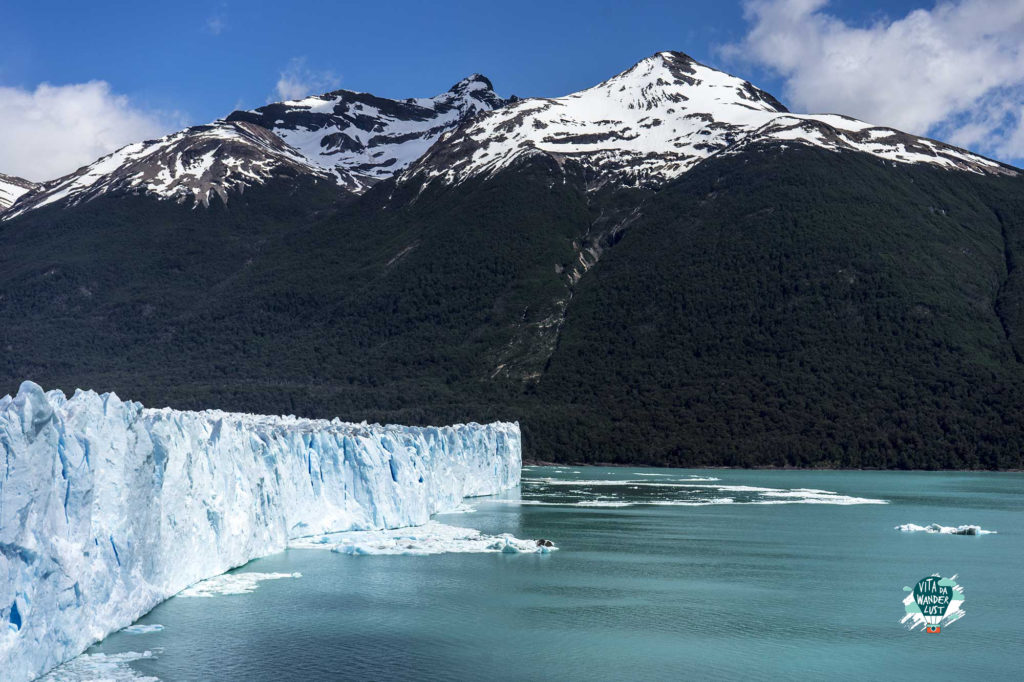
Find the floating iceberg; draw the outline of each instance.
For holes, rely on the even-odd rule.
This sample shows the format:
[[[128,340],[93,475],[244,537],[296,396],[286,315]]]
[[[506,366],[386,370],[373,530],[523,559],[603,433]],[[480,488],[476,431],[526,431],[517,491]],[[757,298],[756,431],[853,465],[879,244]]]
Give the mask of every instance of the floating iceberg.
[[[540,541],[519,539],[507,534],[492,536],[475,529],[452,526],[435,521],[431,521],[421,526],[388,530],[352,531],[301,538],[291,541],[289,547],[299,549],[329,549],[337,553],[353,555],[426,555],[449,553],[479,553],[494,552],[517,553],[548,553],[555,548],[551,542],[541,545]]]
[[[135,624],[122,629],[121,632],[129,634],[147,634],[162,631],[165,627],[160,624]]]
[[[180,592],[175,596],[182,597],[210,597],[224,595],[247,594],[256,590],[260,582],[288,578],[298,578],[302,577],[301,573],[275,573],[243,572],[241,573],[227,573],[210,578],[197,583]]]
[[[60,666],[41,678],[37,682],[160,682],[159,678],[139,674],[129,664],[135,661],[152,658],[162,652],[161,648],[142,652],[128,652],[112,654],[99,653],[82,655]]]
[[[0,397],[0,668],[4,682],[31,679],[78,654],[113,631],[128,626],[160,602],[194,584],[259,557],[284,550],[290,539],[345,530],[396,528],[427,523],[432,514],[457,508],[465,497],[493,494],[520,483],[521,453],[519,425],[508,423],[417,428],[225,413],[147,409],[109,394],[78,390],[72,398],[25,381],[16,397]]]
[[[926,526],[922,526],[915,524],[909,523],[896,526],[895,529],[904,532],[923,532],[935,534],[974,535],[995,534],[997,531],[986,530],[977,525],[962,525],[957,527],[945,526],[935,523]]]

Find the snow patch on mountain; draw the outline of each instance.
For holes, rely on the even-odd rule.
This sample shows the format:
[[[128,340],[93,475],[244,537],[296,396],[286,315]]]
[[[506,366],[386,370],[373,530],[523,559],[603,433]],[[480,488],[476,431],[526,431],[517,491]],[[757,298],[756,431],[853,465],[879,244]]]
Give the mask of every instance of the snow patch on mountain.
[[[895,162],[932,164],[976,172],[1013,173],[1009,167],[953,147],[839,115],[807,115],[791,113],[772,96],[741,79],[706,66],[679,52],[661,52],[636,64],[628,70],[589,89],[554,99],[524,99],[475,120],[444,138],[402,177],[457,183],[474,176],[492,174],[536,153],[546,155],[561,163],[571,159],[585,167],[592,188],[611,182],[640,186],[658,186],[681,175],[701,161],[726,150],[736,152],[755,141],[772,141],[860,151]]]
[[[72,398],[25,381],[15,397],[0,397],[0,669],[5,682],[31,679],[78,654],[113,631],[128,626],[160,602],[206,578],[287,547],[291,539],[348,530],[386,529],[427,523],[432,514],[457,508],[465,497],[497,493],[520,483],[521,454],[519,425],[507,423],[416,428],[226,413],[147,409],[113,395],[78,390]],[[224,589],[254,576],[233,576],[217,582]]]
[[[159,139],[128,145],[69,175],[46,183],[23,197],[3,215],[6,220],[30,210],[57,203],[73,206],[113,192],[145,194],[181,202],[192,200],[198,205],[208,206],[214,195],[227,202],[229,193],[278,177],[312,176],[317,179],[330,180],[331,174],[311,162],[266,129],[249,123],[219,121],[212,124],[192,127]]]
[[[0,214],[5,211],[22,195],[37,187],[39,184],[21,178],[0,173]]]

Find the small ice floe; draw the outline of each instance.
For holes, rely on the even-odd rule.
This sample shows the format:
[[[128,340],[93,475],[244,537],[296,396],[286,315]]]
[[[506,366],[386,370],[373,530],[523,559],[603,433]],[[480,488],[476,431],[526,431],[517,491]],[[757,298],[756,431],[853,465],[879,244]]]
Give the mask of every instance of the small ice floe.
[[[328,549],[337,553],[353,555],[429,555],[447,553],[483,553],[492,552],[515,553],[547,553],[557,548],[548,541],[541,545],[535,540],[527,540],[516,538],[509,534],[487,535],[475,529],[459,527],[430,521],[421,526],[387,530],[349,531],[297,539],[290,542],[289,547],[295,549]]]
[[[922,526],[915,524],[909,523],[893,527],[897,530],[904,532],[923,532],[933,534],[968,535],[975,536],[989,534],[996,534],[996,531],[983,529],[977,525],[962,525],[955,527],[949,526],[945,526],[935,523],[926,526]]]
[[[289,578],[298,578],[302,577],[301,573],[270,573],[248,572],[247,573],[223,574],[197,583],[178,593],[177,597],[211,597],[224,595],[245,594],[255,591],[261,581]]]
[[[104,682],[110,681],[117,682],[129,681],[136,682],[159,682],[159,678],[141,675],[127,664],[134,661],[154,657],[154,651],[147,650],[143,652],[127,652],[112,654],[97,653],[81,655],[64,663],[41,678],[36,682],[81,682],[102,680]],[[162,650],[156,649],[157,654]]]
[[[519,553],[537,553],[546,554],[558,548],[549,540],[543,539],[539,539],[535,541],[526,541],[518,540],[510,536],[505,536],[487,546],[487,551],[498,551],[504,553],[514,554]]]
[[[767,499],[757,500],[752,504],[787,504],[791,503],[814,504],[824,504],[845,506],[850,505],[879,504],[887,504],[886,500],[843,495],[832,491],[809,489],[794,489],[790,490],[765,491],[760,494]]]
[[[121,632],[129,634],[146,634],[163,630],[164,626],[160,624],[135,624],[122,629]]]
[[[711,498],[700,500],[668,500],[654,501],[647,504],[655,506],[703,506],[719,504],[734,504],[734,498],[723,497],[721,498]]]
[[[459,514],[474,513],[478,510],[476,508],[463,502],[454,508],[440,513],[444,514]]]

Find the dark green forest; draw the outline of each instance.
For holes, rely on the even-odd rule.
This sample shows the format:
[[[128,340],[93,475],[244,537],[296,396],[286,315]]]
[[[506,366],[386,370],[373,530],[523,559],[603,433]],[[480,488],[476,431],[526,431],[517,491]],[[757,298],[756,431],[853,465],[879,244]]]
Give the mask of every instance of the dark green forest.
[[[526,458],[552,461],[700,465],[919,468],[1022,468],[1024,460],[1024,177],[984,175],[891,163],[856,153],[768,146],[704,162],[662,190],[589,188],[583,171],[539,156],[497,175],[451,187],[402,186],[386,180],[361,198],[341,197],[325,183],[274,182],[205,209],[135,196],[107,197],[69,209],[42,209],[0,224],[0,393],[13,392],[24,378],[48,388],[110,390],[151,407],[208,408],[418,424],[503,419],[521,421]]]

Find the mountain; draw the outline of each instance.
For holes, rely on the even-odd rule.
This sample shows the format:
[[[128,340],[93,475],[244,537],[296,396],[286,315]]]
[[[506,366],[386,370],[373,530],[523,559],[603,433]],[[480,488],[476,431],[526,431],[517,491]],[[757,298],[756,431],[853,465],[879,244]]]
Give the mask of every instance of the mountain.
[[[52,387],[89,386],[135,396],[148,404],[410,423],[519,420],[527,458],[564,461],[700,465],[931,468],[1018,468],[1024,465],[1024,273],[1024,177],[1019,170],[948,145],[833,115],[793,115],[768,93],[674,53],[658,53],[601,85],[563,98],[517,100],[464,118],[400,173],[367,167],[358,183],[339,184],[313,172],[276,176],[198,209],[148,194],[109,192],[72,206],[56,202],[0,222],[0,378],[12,389],[25,377]],[[348,119],[305,121],[305,110],[260,113],[265,124],[293,119],[276,133],[249,119],[223,122],[261,128],[309,161],[313,154],[289,133],[342,129]],[[363,162],[326,142],[327,156],[307,167],[336,175]],[[351,113],[356,103],[347,95],[328,107]]]
[[[461,121],[504,104],[485,77],[475,74],[457,83],[448,91],[435,97],[393,100],[342,90],[296,101],[280,102],[251,111],[237,111],[209,125],[195,126],[159,139],[128,145],[73,173],[35,188],[4,216],[9,219],[46,205],[73,206],[110,193],[139,193],[207,206],[214,195],[227,203],[229,195],[278,177],[304,177],[332,182],[357,195],[376,182],[391,175],[419,157],[442,133],[457,126]]]
[[[32,182],[19,177],[7,175],[0,173],[0,215],[5,211],[22,195],[37,187],[37,183]]]
[[[950,146],[839,115],[794,115],[772,96],[745,81],[703,65],[679,52],[661,52],[636,64],[632,68],[592,88],[555,99],[526,99],[515,102],[495,114],[472,121],[432,150],[406,174],[455,183],[478,174],[493,173],[528,155],[545,154],[556,160],[573,160],[586,167],[590,185],[608,183],[661,186],[714,154],[734,152],[755,141],[768,140],[865,153],[895,162],[923,163],[984,173],[1009,173],[1013,170],[980,156]]]

